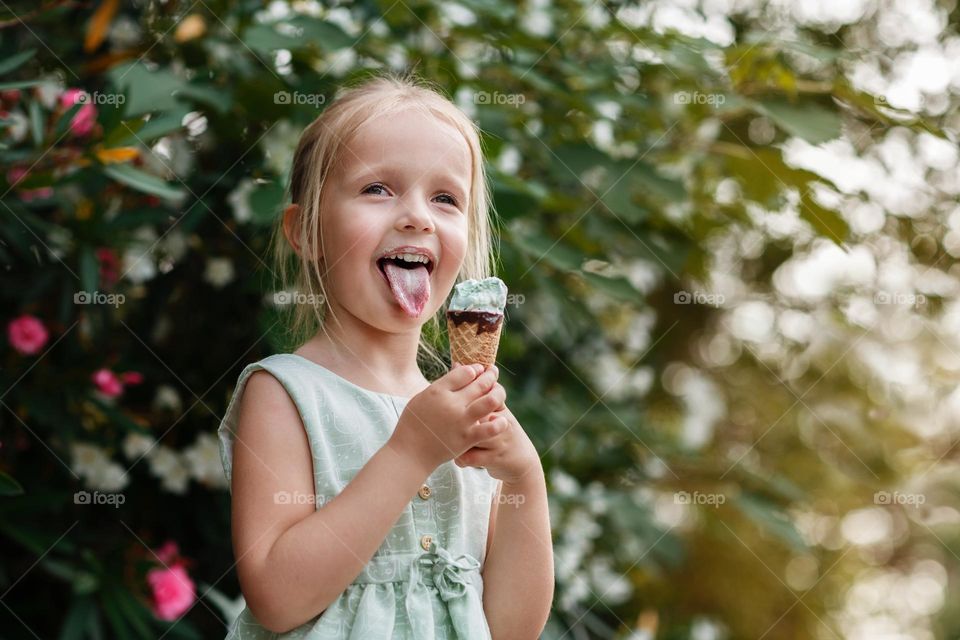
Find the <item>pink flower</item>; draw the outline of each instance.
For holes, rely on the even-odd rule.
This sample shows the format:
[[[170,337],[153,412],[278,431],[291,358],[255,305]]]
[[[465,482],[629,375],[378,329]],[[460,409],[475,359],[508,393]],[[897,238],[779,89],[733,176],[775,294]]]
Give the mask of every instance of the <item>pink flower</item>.
[[[138,372],[133,371],[129,371],[121,374],[121,379],[124,384],[130,385],[134,385],[142,383],[144,378],[142,374]]]
[[[88,134],[92,129],[95,123],[97,113],[95,107],[89,101],[77,111],[70,124],[71,132],[76,136],[83,136]],[[60,97],[60,103],[63,108],[68,109],[81,100],[89,100],[89,98],[83,90],[76,88],[71,88],[64,91]]]
[[[147,576],[147,581],[153,592],[153,611],[155,616],[161,620],[170,621],[177,619],[191,607],[196,599],[195,585],[181,564],[167,568],[155,568],[148,571]]]
[[[110,369],[102,368],[93,373],[92,380],[100,392],[109,397],[113,398],[119,396],[123,391],[123,385],[120,379]]]
[[[116,253],[112,249],[105,247],[101,247],[96,250],[96,257],[99,262],[99,273],[102,285],[106,288],[110,287],[117,281],[120,267],[120,260]]]
[[[29,315],[23,315],[9,322],[8,329],[8,340],[14,349],[23,355],[31,355],[40,351],[48,341],[49,333],[41,321],[36,317]]]
[[[175,562],[179,555],[179,549],[177,543],[171,540],[166,542],[159,548],[154,551],[155,554],[161,563],[165,565],[169,565]]]
[[[119,376],[111,370],[107,368],[102,368],[93,373],[91,378],[99,391],[108,397],[113,398],[117,397],[123,393],[125,385],[134,385],[142,383],[144,378],[141,373],[133,371],[123,372]]]
[[[33,189],[18,189],[20,199],[26,202],[39,198],[47,198],[52,197],[53,193],[52,187],[40,187]],[[27,169],[23,167],[14,167],[8,171],[6,177],[8,182],[12,188],[27,177],[28,173]]]

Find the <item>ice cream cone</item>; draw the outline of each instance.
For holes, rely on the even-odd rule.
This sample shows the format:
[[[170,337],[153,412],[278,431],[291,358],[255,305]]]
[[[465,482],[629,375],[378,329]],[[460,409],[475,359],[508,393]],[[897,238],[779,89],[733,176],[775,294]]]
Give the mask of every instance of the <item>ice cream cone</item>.
[[[495,363],[503,322],[503,314],[496,314],[474,311],[447,311],[447,325],[450,344],[451,363],[472,364],[477,363],[491,365]]]
[[[498,278],[493,277],[480,280],[467,280],[456,285],[446,316],[452,363],[494,365],[504,320],[504,310],[507,292],[506,285]]]

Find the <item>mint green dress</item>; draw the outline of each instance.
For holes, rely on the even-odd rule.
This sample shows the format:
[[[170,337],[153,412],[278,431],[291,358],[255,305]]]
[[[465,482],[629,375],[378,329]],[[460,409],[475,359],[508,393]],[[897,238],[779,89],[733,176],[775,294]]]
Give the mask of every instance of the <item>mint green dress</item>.
[[[320,615],[281,635],[262,628],[247,606],[229,626],[227,640],[303,639],[308,640],[489,640],[490,634],[482,604],[483,581],[480,572],[483,565],[492,499],[499,482],[481,468],[460,468],[451,459],[436,468],[411,500],[374,556],[352,583]],[[218,431],[221,461],[229,485],[231,478],[232,454],[241,394],[251,373],[265,369],[283,385],[297,407],[307,434],[312,457],[317,508],[341,492],[368,460],[388,440],[408,399],[362,388],[314,362],[294,354],[275,354],[244,367]]]

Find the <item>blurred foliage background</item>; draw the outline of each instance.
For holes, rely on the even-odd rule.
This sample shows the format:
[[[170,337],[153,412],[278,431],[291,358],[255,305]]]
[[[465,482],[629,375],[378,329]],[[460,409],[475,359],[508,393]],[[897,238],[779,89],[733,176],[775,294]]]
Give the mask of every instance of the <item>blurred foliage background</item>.
[[[960,638],[960,447],[960,270],[960,176],[957,145],[960,41],[955,0],[755,0],[360,2],[68,1],[0,2],[0,322],[0,627],[4,638],[216,638],[242,606],[230,542],[229,501],[214,434],[243,365],[290,346],[282,330],[284,306],[265,258],[270,225],[279,210],[296,137],[343,85],[377,69],[410,70],[441,85],[482,127],[499,218],[501,275],[515,295],[499,355],[511,406],[541,452],[549,483],[558,585],[546,638]],[[179,602],[163,598],[165,579],[196,584]]]

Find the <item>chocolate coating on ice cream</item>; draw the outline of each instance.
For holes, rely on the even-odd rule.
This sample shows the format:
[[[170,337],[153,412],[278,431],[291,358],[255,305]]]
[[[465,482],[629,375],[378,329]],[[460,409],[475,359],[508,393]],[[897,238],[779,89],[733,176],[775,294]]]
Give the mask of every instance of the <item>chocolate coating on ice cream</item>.
[[[447,318],[457,326],[465,322],[477,323],[477,334],[488,332],[494,332],[503,321],[504,317],[502,313],[495,313],[480,311],[463,311],[447,310]]]

